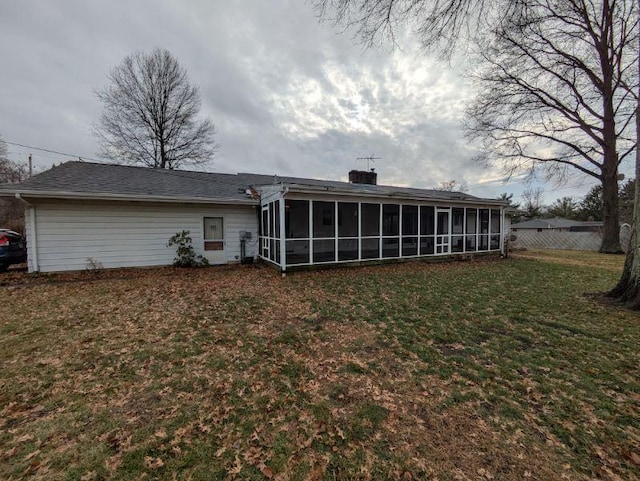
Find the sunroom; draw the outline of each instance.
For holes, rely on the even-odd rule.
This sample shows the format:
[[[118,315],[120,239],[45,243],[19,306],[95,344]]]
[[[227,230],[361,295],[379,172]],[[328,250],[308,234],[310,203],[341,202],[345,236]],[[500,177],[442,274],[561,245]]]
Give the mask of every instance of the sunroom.
[[[261,209],[259,239],[259,257],[277,266],[283,271],[310,266],[388,261],[415,258],[501,252],[503,248],[505,204],[501,201],[479,198],[462,193],[345,184],[343,188],[287,184],[283,183],[258,189],[261,194]]]

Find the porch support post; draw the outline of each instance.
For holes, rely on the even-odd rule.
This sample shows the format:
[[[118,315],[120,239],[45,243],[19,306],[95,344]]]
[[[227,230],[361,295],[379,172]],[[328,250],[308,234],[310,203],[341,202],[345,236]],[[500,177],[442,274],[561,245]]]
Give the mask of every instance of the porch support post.
[[[280,258],[281,272],[286,272],[286,243],[285,214],[285,197],[283,192],[280,198],[278,215],[280,220],[280,231],[278,235],[280,239]]]
[[[504,231],[505,227],[504,216],[505,208],[500,206],[500,251],[503,257],[507,257],[507,253],[505,250],[505,237],[506,233]]]

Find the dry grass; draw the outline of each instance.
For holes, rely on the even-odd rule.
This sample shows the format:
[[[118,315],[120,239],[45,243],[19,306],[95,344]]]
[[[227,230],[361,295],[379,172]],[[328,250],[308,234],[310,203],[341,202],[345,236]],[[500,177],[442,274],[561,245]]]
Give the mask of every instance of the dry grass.
[[[283,278],[270,269],[234,268],[133,270],[41,276],[12,273],[0,279],[3,316],[0,326],[0,479],[342,479],[537,480],[638,479],[640,464],[640,321],[636,313],[597,304],[581,292],[605,289],[618,274],[589,260],[560,264],[539,256],[537,261],[522,259],[434,265],[420,263],[301,273]]]
[[[528,249],[524,251],[517,251],[512,254],[514,258],[523,259],[539,260],[547,262],[553,262],[570,265],[585,267],[596,267],[613,271],[620,274],[624,264],[625,256],[621,254],[619,255],[605,255],[590,251],[553,250],[543,249]]]

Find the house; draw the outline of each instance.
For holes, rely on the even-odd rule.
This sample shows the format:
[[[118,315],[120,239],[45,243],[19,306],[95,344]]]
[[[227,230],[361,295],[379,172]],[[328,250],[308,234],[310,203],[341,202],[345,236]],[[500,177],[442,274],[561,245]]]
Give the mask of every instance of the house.
[[[577,221],[558,217],[552,218],[534,219],[512,224],[511,231],[517,239],[511,244],[515,248],[533,248],[556,249],[585,250],[598,251],[602,241],[602,221]]]
[[[1,187],[0,195],[17,197],[24,202],[29,272],[46,272],[84,269],[97,262],[105,268],[170,265],[176,252],[167,246],[167,240],[178,231],[190,230],[194,249],[214,264],[226,264],[258,257],[284,271],[300,267],[436,256],[500,252],[503,247],[505,202],[477,197],[462,193],[378,185],[375,172],[352,171],[348,182],[273,176],[247,173],[226,174],[173,170],[71,161],[39,174],[22,183]]]

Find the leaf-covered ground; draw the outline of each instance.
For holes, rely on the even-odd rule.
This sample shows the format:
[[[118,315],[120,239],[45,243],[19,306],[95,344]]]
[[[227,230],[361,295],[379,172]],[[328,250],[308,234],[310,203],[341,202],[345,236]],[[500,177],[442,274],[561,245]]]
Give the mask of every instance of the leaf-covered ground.
[[[417,263],[297,273],[284,278],[271,269],[247,267],[192,270],[160,269],[31,276],[11,271],[0,279],[0,479],[204,479],[349,480],[353,479],[512,480],[640,480],[640,314],[600,303],[584,293],[605,290],[616,282],[623,258],[566,252],[556,255],[444,264]]]

